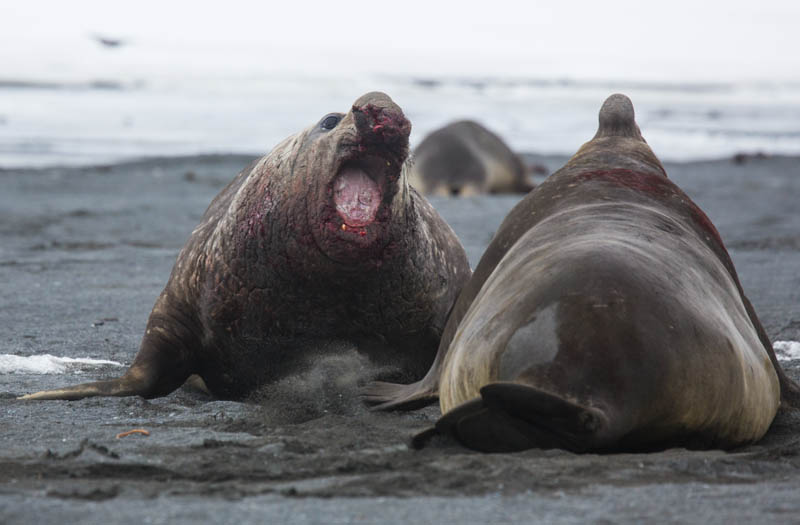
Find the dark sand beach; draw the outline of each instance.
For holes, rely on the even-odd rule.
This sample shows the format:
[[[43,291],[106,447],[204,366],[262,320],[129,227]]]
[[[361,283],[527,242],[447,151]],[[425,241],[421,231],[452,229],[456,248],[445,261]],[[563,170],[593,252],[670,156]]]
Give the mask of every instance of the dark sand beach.
[[[693,522],[797,522],[800,508],[800,412],[781,411],[762,442],[729,452],[673,449],[657,453],[601,455],[535,450],[512,454],[480,454],[440,440],[421,452],[407,449],[407,438],[436,419],[438,407],[407,413],[371,413],[356,399],[359,360],[346,347],[309,374],[269,388],[257,403],[222,402],[183,388],[161,399],[97,398],[78,401],[23,402],[15,398],[23,393],[117,375],[122,369],[112,366],[61,374],[0,373],[0,523],[476,523]],[[0,354],[90,357],[129,364],[136,353],[150,309],[166,281],[177,254],[213,196],[251,159],[245,156],[210,156],[140,161],[99,167],[0,171]],[[665,165],[670,176],[706,211],[721,233],[748,293],[771,339],[800,341],[800,158],[772,157]],[[473,266],[517,196],[488,196],[464,199],[432,199],[435,206],[460,236]],[[566,158],[530,155],[528,160],[557,170]],[[791,377],[800,381],[800,361],[783,361]],[[115,438],[118,433],[138,428],[151,434]]]

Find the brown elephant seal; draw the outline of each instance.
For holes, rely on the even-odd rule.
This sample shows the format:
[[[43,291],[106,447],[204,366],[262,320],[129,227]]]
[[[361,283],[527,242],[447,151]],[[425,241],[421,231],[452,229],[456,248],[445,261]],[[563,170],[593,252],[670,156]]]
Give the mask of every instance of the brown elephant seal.
[[[407,375],[422,377],[432,362],[449,309],[470,272],[466,256],[455,234],[426,200],[408,185],[405,172],[410,124],[399,107],[383,93],[368,93],[357,100],[348,114],[329,114],[318,123],[280,143],[272,152],[244,170],[212,201],[203,218],[180,253],[167,284],[150,315],[140,349],[130,368],[121,378],[31,394],[26,399],[75,399],[91,396],[164,396],[180,386],[192,373],[200,376],[214,396],[238,399],[260,386],[295,372],[308,361],[305,349],[336,341],[350,341],[377,363],[393,365]]]
[[[522,161],[505,143],[500,137],[474,121],[465,120],[452,123],[429,134],[414,150],[410,181],[413,186],[424,193],[443,196],[456,195],[464,196],[487,193],[524,193],[533,188],[527,177],[526,169]]]
[[[483,451],[510,451],[536,447],[576,450],[648,450],[671,446],[727,448],[759,440],[769,428],[781,401],[796,405],[800,389],[782,372],[763,327],[742,290],[734,266],[715,227],[697,205],[670,180],[638,130],[631,101],[623,95],[611,95],[600,111],[598,132],[564,166],[524,198],[507,216],[454,306],[434,365],[422,382],[405,386],[377,383],[368,388],[367,400],[384,403],[383,408],[417,406],[439,396],[443,416],[432,430],[419,435],[414,443],[421,445],[435,432],[450,435],[466,446]]]

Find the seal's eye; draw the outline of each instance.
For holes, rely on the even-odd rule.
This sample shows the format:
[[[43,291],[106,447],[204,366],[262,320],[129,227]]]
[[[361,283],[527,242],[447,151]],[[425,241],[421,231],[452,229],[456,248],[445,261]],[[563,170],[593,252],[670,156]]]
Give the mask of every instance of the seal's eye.
[[[320,126],[324,130],[330,130],[336,127],[336,125],[341,121],[341,117],[337,115],[327,115],[322,121]]]

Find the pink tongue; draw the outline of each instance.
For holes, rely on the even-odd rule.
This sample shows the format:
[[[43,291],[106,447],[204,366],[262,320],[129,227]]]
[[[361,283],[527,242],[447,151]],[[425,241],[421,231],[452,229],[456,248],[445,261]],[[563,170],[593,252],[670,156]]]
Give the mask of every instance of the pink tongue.
[[[347,167],[342,170],[334,182],[334,203],[339,214],[347,225],[355,227],[364,226],[372,222],[377,212],[380,202],[380,190],[377,184],[362,170],[352,167]]]

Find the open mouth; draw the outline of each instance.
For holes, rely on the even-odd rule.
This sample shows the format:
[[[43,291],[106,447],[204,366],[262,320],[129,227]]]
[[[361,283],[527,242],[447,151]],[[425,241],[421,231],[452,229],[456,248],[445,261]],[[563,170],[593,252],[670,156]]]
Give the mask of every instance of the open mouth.
[[[337,212],[346,225],[352,227],[363,227],[374,221],[382,199],[382,193],[381,183],[383,178],[382,159],[375,158],[348,162],[344,164],[333,181],[333,201]]]

